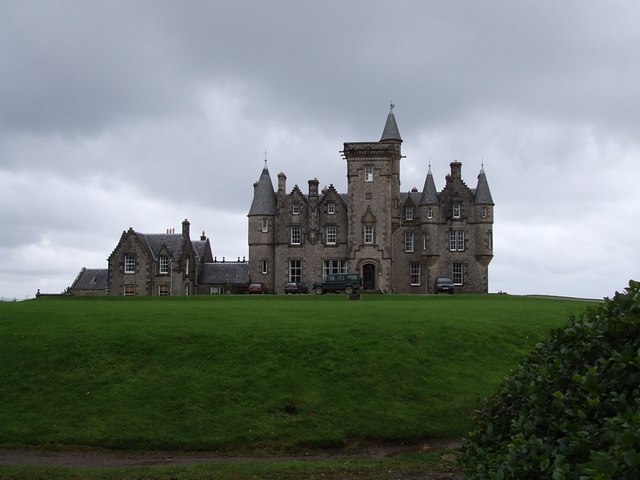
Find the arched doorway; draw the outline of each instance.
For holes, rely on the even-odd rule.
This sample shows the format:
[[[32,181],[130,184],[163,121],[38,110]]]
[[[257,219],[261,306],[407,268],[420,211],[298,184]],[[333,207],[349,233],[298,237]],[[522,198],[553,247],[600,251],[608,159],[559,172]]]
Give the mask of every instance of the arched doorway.
[[[363,290],[367,291],[368,290],[376,290],[376,266],[373,264],[364,264],[362,270]]]

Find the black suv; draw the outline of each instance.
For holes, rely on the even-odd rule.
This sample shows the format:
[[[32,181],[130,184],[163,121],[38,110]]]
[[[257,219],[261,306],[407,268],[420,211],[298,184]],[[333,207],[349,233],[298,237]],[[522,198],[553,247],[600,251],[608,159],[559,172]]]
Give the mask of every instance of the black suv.
[[[446,277],[438,277],[435,284],[435,294],[441,293],[445,293],[454,294],[454,288],[455,290],[454,284],[450,278]]]
[[[315,283],[313,285],[313,291],[318,295],[330,292],[339,292],[343,291],[348,294],[351,294],[360,290],[362,284],[360,276],[358,273],[346,273],[344,274],[331,274],[327,276],[323,282]]]

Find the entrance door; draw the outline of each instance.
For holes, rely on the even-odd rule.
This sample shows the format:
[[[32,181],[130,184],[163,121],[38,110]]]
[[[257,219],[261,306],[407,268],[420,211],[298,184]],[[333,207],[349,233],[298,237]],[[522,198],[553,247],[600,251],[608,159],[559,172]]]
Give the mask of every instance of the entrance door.
[[[363,266],[363,290],[376,290],[376,269],[375,265],[371,264],[367,264]]]

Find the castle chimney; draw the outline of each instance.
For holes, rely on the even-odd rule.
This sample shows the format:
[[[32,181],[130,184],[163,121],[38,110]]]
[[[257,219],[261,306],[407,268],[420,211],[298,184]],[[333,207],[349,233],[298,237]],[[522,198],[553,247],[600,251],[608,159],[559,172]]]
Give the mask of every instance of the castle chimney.
[[[317,179],[313,179],[308,181],[309,189],[309,196],[312,197],[314,196],[318,196],[318,190],[319,182]]]
[[[200,238],[201,241],[206,241],[207,238],[204,231],[203,229],[202,234]]]
[[[182,236],[188,238],[190,234],[190,224],[188,220],[186,218],[182,223]]]
[[[461,178],[461,169],[462,163],[456,160],[456,161],[450,163],[451,171],[451,177],[454,178]]]
[[[285,193],[286,189],[286,175],[282,172],[281,171],[278,175],[278,192],[280,192]]]

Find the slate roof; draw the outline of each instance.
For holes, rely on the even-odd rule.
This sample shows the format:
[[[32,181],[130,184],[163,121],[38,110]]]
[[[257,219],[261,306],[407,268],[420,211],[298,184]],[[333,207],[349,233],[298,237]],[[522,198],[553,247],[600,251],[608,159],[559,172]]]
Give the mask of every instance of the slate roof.
[[[198,240],[197,241],[193,241],[191,242],[195,253],[199,261],[201,261],[204,259],[206,252],[205,250],[206,246],[206,241]]]
[[[260,178],[256,184],[254,191],[254,197],[249,211],[248,216],[257,215],[275,215],[277,210],[276,196],[273,187],[267,166],[265,166],[262,171]]]
[[[477,186],[475,190],[475,204],[485,204],[494,205],[489,187],[483,167],[478,176],[478,181]]]
[[[199,284],[220,285],[228,281],[231,284],[246,284],[249,280],[249,264],[245,262],[246,263],[205,263],[198,279]]]
[[[160,252],[163,246],[166,246],[171,255],[171,258],[175,260],[179,259],[181,255],[183,242],[184,237],[180,234],[151,234],[139,233],[135,232],[143,243],[147,246],[150,253],[154,259],[157,259]]]
[[[71,287],[71,289],[80,290],[106,290],[108,287],[108,269],[92,269],[82,268]]]
[[[421,197],[419,201],[419,205],[437,205],[439,202],[438,197],[438,193],[436,189],[435,182],[430,168],[429,168]]]
[[[393,140],[402,142],[402,140],[392,109],[388,115],[384,128],[380,141],[381,142]]]

